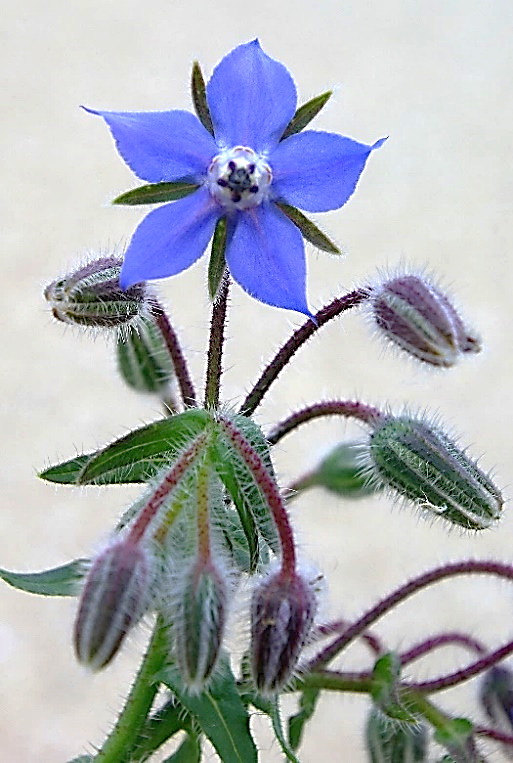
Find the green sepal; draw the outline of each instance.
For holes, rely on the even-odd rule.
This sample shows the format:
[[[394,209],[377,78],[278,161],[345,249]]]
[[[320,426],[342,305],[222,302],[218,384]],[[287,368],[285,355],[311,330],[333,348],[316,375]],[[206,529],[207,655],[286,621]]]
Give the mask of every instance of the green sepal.
[[[160,394],[168,387],[175,375],[174,367],[163,335],[155,321],[146,317],[140,317],[137,324],[124,331],[118,331],[116,346],[118,369],[125,383],[137,392]]]
[[[226,268],[225,254],[227,237],[227,221],[225,217],[221,217],[216,226],[212,243],[211,252],[208,268],[208,285],[210,300],[215,301],[218,295]]]
[[[466,718],[453,718],[448,720],[444,725],[436,729],[433,737],[436,742],[446,748],[450,754],[449,760],[460,761],[472,761],[472,763],[484,763],[484,759],[480,757],[475,748],[472,737],[474,729],[472,722]]]
[[[115,198],[111,203],[115,205],[136,205],[157,204],[169,202],[181,199],[189,195],[198,189],[199,185],[183,181],[176,182],[163,182],[151,184],[147,184],[128,191]]]
[[[282,202],[275,202],[281,210],[298,228],[305,239],[321,250],[333,254],[341,254],[340,250],[312,221],[304,215],[296,208]]]
[[[238,511],[250,549],[254,549],[254,553],[258,554],[258,542],[255,531],[255,525],[262,537],[275,553],[279,553],[280,547],[277,530],[268,506],[247,465],[228,439],[220,432],[213,445],[213,463]],[[262,459],[271,476],[274,475],[268,444],[259,427],[250,418],[238,413],[231,418],[232,423],[237,427]]]
[[[85,754],[87,755],[82,755],[68,762],[69,763],[93,763],[94,759],[93,756],[89,755]]]
[[[278,697],[271,698],[265,698],[259,695],[253,694],[247,698],[256,709],[264,713],[270,718],[275,736],[286,759],[294,763],[300,763],[292,747],[286,739],[283,729]]]
[[[411,712],[407,708],[400,697],[397,685],[399,681],[401,672],[401,665],[397,654],[390,652],[379,657],[374,666],[372,680],[371,695],[375,703],[384,714],[391,718],[402,721],[414,723],[418,722],[418,718]]]
[[[164,419],[133,431],[104,448],[90,454],[85,454],[58,465],[51,467],[40,474],[41,478],[62,484],[91,485],[124,484],[147,481],[158,473],[162,467],[173,461],[182,449],[204,430],[210,420],[210,415],[205,409],[193,409]]]
[[[290,744],[293,750],[297,750],[300,746],[305,725],[312,717],[316,708],[317,702],[320,696],[320,689],[305,689],[301,694],[299,702],[299,711],[294,715],[289,718],[288,729]]]
[[[219,661],[213,677],[201,694],[192,694],[183,683],[175,666],[168,666],[155,677],[166,684],[194,719],[201,730],[212,744],[223,763],[257,763],[257,749],[250,731],[248,710],[244,705],[237,689],[237,683],[231,671],[228,658],[224,655]]]
[[[16,589],[35,594],[47,596],[75,596],[80,592],[81,582],[87,571],[88,559],[77,559],[65,565],[39,572],[26,573],[14,572],[0,569],[0,578]]]
[[[300,491],[315,486],[321,487],[343,498],[354,499],[360,498],[377,492],[380,488],[369,480],[361,465],[362,443],[355,441],[340,443],[335,446],[322,460],[313,471],[293,484],[295,489]]]
[[[191,89],[193,104],[198,118],[207,131],[214,137],[214,131],[211,116],[206,97],[206,90],[204,78],[198,61],[194,61],[193,64],[191,78]]]
[[[367,720],[365,733],[367,750],[370,758],[370,763],[424,763],[428,762],[428,734],[427,727],[421,723],[415,724],[392,720],[375,707],[372,708]]]
[[[182,742],[177,750],[170,756],[164,759],[162,763],[199,763],[202,753],[201,742],[198,736],[187,733],[186,737]]]
[[[297,109],[293,117],[287,126],[280,139],[282,141],[294,134],[298,133],[308,125],[322,109],[332,95],[332,91],[328,91],[316,97],[315,97]]]

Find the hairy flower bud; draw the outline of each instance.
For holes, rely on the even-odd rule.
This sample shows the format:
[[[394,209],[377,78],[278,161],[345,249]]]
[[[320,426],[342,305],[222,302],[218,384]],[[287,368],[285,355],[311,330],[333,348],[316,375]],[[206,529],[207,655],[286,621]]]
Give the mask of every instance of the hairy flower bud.
[[[76,654],[79,661],[96,671],[108,664],[117,652],[129,630],[137,623],[149,606],[151,582],[151,561],[147,552],[140,546],[129,541],[119,540],[107,548],[95,559],[88,574],[82,594],[74,630],[74,641]]]
[[[377,483],[394,490],[401,496],[411,500],[419,507],[430,511],[453,523],[468,529],[483,529],[499,518],[503,503],[500,491],[467,455],[439,429],[428,425],[425,421],[405,415],[400,417],[386,417],[377,423],[370,437],[369,457],[371,477],[375,478]]]
[[[480,691],[480,701],[488,716],[495,726],[506,733],[511,734],[513,729],[513,673],[510,669],[500,666],[493,666],[485,675],[481,684]]]
[[[163,335],[155,321],[150,317],[141,317],[136,323],[127,330],[123,327],[118,331],[117,344],[117,355],[119,371],[125,382],[134,389],[140,392],[155,393],[159,394],[170,384],[174,377],[174,367]]]
[[[176,654],[182,677],[190,689],[200,689],[208,679],[215,667],[223,638],[226,616],[227,586],[221,574],[211,563],[205,564],[198,562],[187,572],[177,609],[173,615],[174,621]]]
[[[370,305],[375,323],[389,340],[413,356],[424,362],[437,366],[449,367],[455,364],[462,353],[477,352],[481,349],[479,338],[466,328],[455,308],[446,296],[425,279],[419,276],[406,274],[386,281],[371,294]]]
[[[122,260],[114,257],[99,258],[70,274],[49,284],[44,291],[45,299],[51,304],[54,317],[61,321],[76,325],[101,328],[111,328],[126,324],[140,315],[147,300],[146,283],[138,283],[125,290],[121,289],[119,282]]]
[[[311,585],[296,573],[293,577],[285,577],[281,571],[274,574],[258,586],[253,594],[251,608],[251,657],[253,680],[258,690],[266,694],[275,693],[290,679],[297,665],[301,651],[307,640],[315,615],[317,607],[315,595]]]
[[[422,763],[428,760],[428,736],[426,727],[422,724],[398,722],[392,720],[373,707],[366,724],[366,741],[371,763]]]

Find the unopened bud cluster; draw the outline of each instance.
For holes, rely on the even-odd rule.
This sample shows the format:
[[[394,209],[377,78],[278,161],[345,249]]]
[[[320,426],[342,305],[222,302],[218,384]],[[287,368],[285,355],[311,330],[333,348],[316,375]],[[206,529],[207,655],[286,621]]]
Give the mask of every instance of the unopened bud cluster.
[[[408,723],[393,721],[377,709],[373,708],[368,717],[366,728],[366,743],[371,763],[423,763],[429,760],[428,753],[428,735],[426,727],[419,723]]]
[[[371,292],[370,304],[374,322],[387,339],[417,359],[435,366],[450,367],[456,363],[461,354],[480,351],[481,346],[478,337],[465,326],[456,309],[447,296],[426,279],[416,275],[406,274],[385,281]]]
[[[115,257],[107,257],[92,261],[74,272],[49,284],[45,289],[44,296],[51,306],[54,317],[66,323],[93,328],[114,328],[131,322],[141,314],[147,302],[147,288],[145,283],[138,283],[125,290],[121,289],[119,282],[122,260]]]
[[[405,415],[397,417],[389,416],[376,424],[370,437],[369,454],[370,477],[379,485],[393,489],[398,495],[414,502],[417,506],[430,511],[454,524],[470,529],[477,530],[486,528],[499,518],[503,503],[501,493],[488,476],[438,427],[431,426],[422,419]]]

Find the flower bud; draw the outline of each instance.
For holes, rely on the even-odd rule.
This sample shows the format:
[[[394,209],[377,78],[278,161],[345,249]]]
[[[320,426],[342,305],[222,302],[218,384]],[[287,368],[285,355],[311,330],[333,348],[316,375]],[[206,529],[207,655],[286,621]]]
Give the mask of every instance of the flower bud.
[[[480,701],[488,716],[495,726],[506,733],[511,734],[513,729],[513,674],[511,670],[505,667],[497,666],[493,666],[485,675],[481,684],[480,691]]]
[[[479,338],[468,330],[454,307],[446,296],[425,279],[418,276],[405,274],[386,281],[371,294],[370,303],[374,321],[388,339],[413,356],[424,362],[437,366],[449,367],[455,364],[462,353],[477,352],[481,349]]]
[[[377,483],[394,490],[401,496],[411,500],[419,507],[431,511],[452,523],[468,529],[485,529],[499,518],[503,503],[501,493],[493,483],[466,454],[439,429],[428,425],[425,421],[405,415],[400,417],[386,417],[377,423],[370,437],[370,470]]]
[[[315,615],[317,607],[316,599],[312,588],[301,576],[285,577],[281,571],[274,574],[258,586],[253,594],[251,608],[251,656],[253,680],[258,690],[265,694],[275,693],[290,679],[297,665],[301,651],[307,640]]]
[[[192,690],[201,689],[212,673],[216,664],[224,634],[226,611],[227,586],[220,573],[211,563],[205,564],[198,562],[187,573],[177,610],[174,614],[175,640],[177,659],[183,679]]]
[[[118,368],[125,382],[132,388],[140,392],[155,393],[160,394],[171,382],[175,376],[173,363],[164,338],[156,322],[150,317],[141,317],[134,326],[130,326],[127,330],[123,328],[118,332],[117,343],[117,352]]]
[[[366,728],[366,743],[371,763],[422,763],[428,760],[428,736],[426,728],[423,724],[398,722],[392,721],[376,709],[374,707],[368,717]]]
[[[322,487],[342,497],[353,499],[369,495],[376,491],[376,486],[369,480],[364,468],[362,468],[362,456],[365,452],[365,446],[358,442],[348,442],[339,444],[325,456],[315,469],[293,485],[295,489],[300,490],[315,486]]]
[[[147,299],[145,282],[136,284],[125,290],[121,289],[119,282],[122,260],[114,257],[106,257],[91,262],[73,273],[52,282],[44,290],[45,299],[51,304],[54,317],[66,323],[90,327],[109,328],[124,325],[140,315]]]
[[[95,559],[88,574],[82,594],[74,630],[74,641],[76,654],[79,661],[96,671],[107,665],[117,652],[129,630],[138,622],[149,606],[152,577],[150,555],[139,546],[129,541],[120,540],[108,547]]]

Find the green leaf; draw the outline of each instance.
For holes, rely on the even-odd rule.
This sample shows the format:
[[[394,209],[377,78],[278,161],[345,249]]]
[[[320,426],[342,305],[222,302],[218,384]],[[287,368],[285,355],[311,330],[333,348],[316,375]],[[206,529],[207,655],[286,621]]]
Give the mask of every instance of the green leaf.
[[[281,210],[298,228],[304,238],[318,248],[332,254],[341,254],[340,249],[310,220],[296,208],[281,202],[275,202]]]
[[[90,459],[91,455],[84,454],[63,463],[51,467],[38,474],[39,477],[50,482],[61,484],[77,484],[78,477],[84,467]]]
[[[177,182],[163,182],[143,185],[122,194],[113,200],[111,204],[118,205],[139,205],[165,203],[183,198],[194,192],[199,186],[196,184],[183,181]]]
[[[206,91],[204,78],[199,64],[196,60],[193,64],[191,79],[191,89],[194,108],[199,120],[213,137],[214,133],[213,125],[206,97]]]
[[[198,763],[201,759],[201,745],[198,737],[187,734],[187,735],[175,753],[165,759],[162,763]]]
[[[224,216],[217,223],[213,239],[208,269],[208,281],[209,295],[212,301],[216,301],[219,291],[226,268],[225,252],[227,236],[227,222]]]
[[[77,559],[65,565],[40,572],[30,573],[11,572],[0,568],[0,578],[13,587],[30,593],[49,596],[76,596],[80,590],[80,584],[87,571],[88,559]]]
[[[184,686],[177,670],[174,666],[168,666],[158,675],[158,679],[166,684],[195,719],[201,730],[211,742],[223,763],[257,763],[257,750],[249,728],[249,714],[238,693],[235,679],[230,669],[228,658],[224,657],[220,662],[213,679],[201,694],[193,694]]]
[[[208,412],[202,409],[194,409],[161,420],[131,432],[103,449],[87,455],[82,455],[71,460],[50,468],[40,474],[42,478],[63,484],[100,485],[145,482],[152,477],[164,466],[171,462],[182,449],[204,429],[210,419]]]
[[[298,133],[306,127],[322,109],[332,95],[332,91],[328,91],[312,99],[298,108],[295,114],[282,135],[280,141],[284,140],[294,134]]]
[[[289,718],[289,738],[292,749],[297,750],[300,745],[305,725],[313,716],[320,693],[320,689],[307,689],[302,692],[300,700],[300,707],[299,712]]]
[[[276,738],[286,758],[293,763],[300,763],[293,750],[287,741],[283,731],[278,698],[268,699],[253,694],[250,699],[251,703],[260,711],[268,715],[271,721]]]
[[[220,432],[213,448],[213,459],[214,465],[237,509],[252,557],[252,565],[258,564],[258,540],[255,527],[274,552],[278,553],[280,548],[278,534],[268,506],[247,465],[228,439]],[[250,418],[240,414],[233,417],[232,421],[261,457],[270,474],[274,475],[268,444],[260,429]]]

